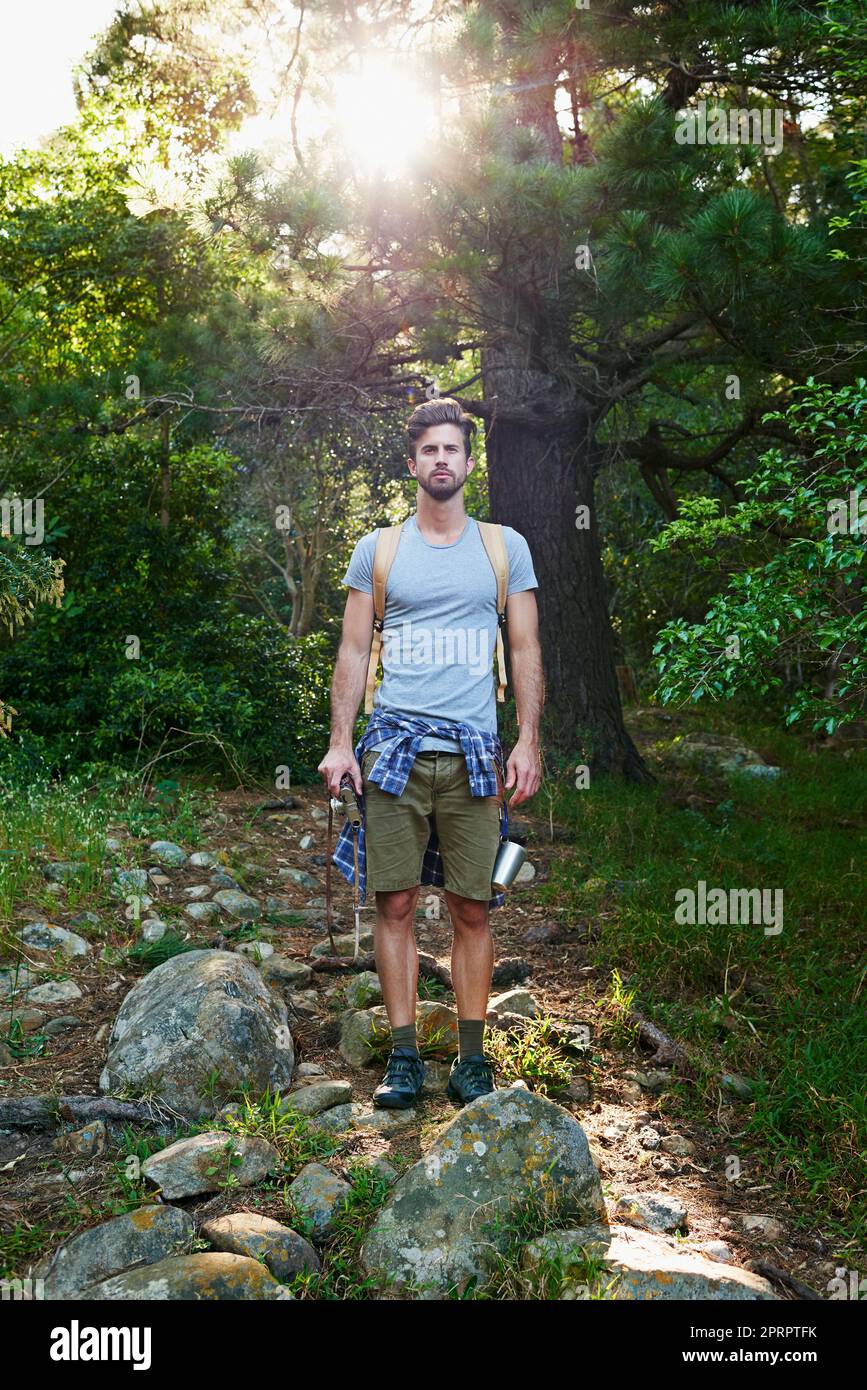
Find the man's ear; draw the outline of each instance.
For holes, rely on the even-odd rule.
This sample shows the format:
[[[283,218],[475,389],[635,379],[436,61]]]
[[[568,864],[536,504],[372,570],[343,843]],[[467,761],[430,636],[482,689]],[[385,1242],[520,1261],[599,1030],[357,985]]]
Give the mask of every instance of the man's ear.
[[[471,454],[466,460],[467,474],[471,472],[474,467],[475,462]]]
[[[412,476],[416,476],[413,472],[413,466],[415,462],[411,457],[407,457],[407,464],[409,471]]]

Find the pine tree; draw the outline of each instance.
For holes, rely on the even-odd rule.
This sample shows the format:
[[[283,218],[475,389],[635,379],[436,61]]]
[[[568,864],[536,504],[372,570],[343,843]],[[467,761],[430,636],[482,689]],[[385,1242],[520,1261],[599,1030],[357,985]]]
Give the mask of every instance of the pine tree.
[[[471,349],[479,350],[482,383],[461,391],[459,374],[439,384],[485,422],[493,518],[524,533],[536,561],[548,693],[547,738],[563,751],[589,750],[594,768],[640,778],[644,769],[621,719],[593,484],[615,432],[663,508],[676,507],[669,471],[704,471],[735,489],[722,464],[744,439],[773,432],[761,415],[820,361],[846,375],[860,345],[853,273],[829,259],[828,216],[847,207],[841,185],[857,79],[841,92],[833,58],[842,42],[822,16],[787,0],[748,6],[607,3],[578,8],[561,0],[482,0],[468,8],[460,39],[436,55],[442,95],[457,94],[460,115],[444,118],[442,137],[399,185],[381,179],[363,189],[348,223],[362,228],[364,256],[378,275],[365,317],[361,291],[351,301],[380,345],[365,366],[370,383],[412,359],[381,334],[389,311],[415,335],[419,360],[456,364]],[[784,145],[775,158],[762,143],[681,144],[682,108],[700,103],[768,112],[783,127]],[[651,418],[638,436],[622,426],[640,420],[646,398],[689,393],[690,386],[716,403],[711,448],[682,425]],[[797,119],[805,108],[826,113],[819,137],[806,134]]]
[[[515,526],[530,542],[538,575],[548,701],[546,740],[565,753],[588,753],[595,769],[641,778],[645,771],[623,724],[602,566],[594,479],[615,451],[632,459],[666,517],[677,515],[677,478],[700,473],[737,498],[737,475],[781,427],[762,420],[769,409],[785,410],[787,390],[818,369],[836,382],[850,379],[863,349],[858,261],[828,239],[834,218],[840,235],[857,204],[847,176],[863,111],[867,29],[859,4],[832,0],[820,10],[787,0],[735,6],[663,0],[647,7],[616,0],[480,0],[470,5],[440,4],[422,16],[405,0],[383,0],[373,14],[327,0],[314,0],[284,37],[291,45],[286,71],[294,88],[292,139],[299,165],[291,177],[230,192],[211,217],[282,268],[286,310],[271,319],[262,372],[234,386],[279,411],[375,413],[405,407],[407,393],[438,363],[440,390],[457,396],[485,425],[493,519]],[[322,84],[364,50],[389,53],[440,90],[441,134],[401,181],[361,174],[339,150],[314,148],[293,119],[308,84]],[[751,140],[691,143],[698,116],[743,111]],[[766,111],[783,143],[774,153],[750,123]]]

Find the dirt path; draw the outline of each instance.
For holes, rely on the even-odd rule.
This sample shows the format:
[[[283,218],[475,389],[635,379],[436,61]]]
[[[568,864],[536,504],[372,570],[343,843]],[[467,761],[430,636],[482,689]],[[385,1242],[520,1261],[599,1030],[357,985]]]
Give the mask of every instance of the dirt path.
[[[600,1032],[608,980],[593,963],[593,947],[580,932],[549,941],[527,940],[528,929],[559,925],[536,899],[556,860],[570,852],[568,843],[549,843],[547,821],[528,813],[520,818],[532,830],[527,849],[537,877],[511,893],[505,907],[491,914],[496,960],[519,956],[530,966],[525,984],[545,1015],[590,1027],[593,1071],[578,1062],[571,1094],[555,1097],[585,1128],[609,1198],[627,1193],[662,1192],[681,1199],[687,1209],[690,1239],[725,1241],[737,1265],[759,1260],[778,1266],[823,1294],[835,1268],[830,1249],[817,1235],[799,1235],[792,1226],[793,1213],[764,1183],[752,1188],[726,1181],[723,1162],[738,1126],[739,1107],[727,1104],[702,1130],[686,1129],[671,1117],[670,1096],[644,1090],[625,1073],[648,1070],[649,1052],[607,1046]],[[142,973],[138,968],[99,965],[94,950],[84,963],[69,962],[68,973],[84,991],[82,999],[45,1010],[50,1017],[74,1013],[81,1025],[49,1038],[46,1055],[0,1068],[2,1096],[98,1095],[108,1032],[122,999]],[[258,868],[257,882],[245,885],[256,896],[277,895],[301,909],[310,905],[311,893],[279,875],[279,867],[303,867],[323,881],[323,867],[311,857],[325,854],[324,822],[311,813],[327,804],[321,788],[296,791],[293,811],[263,812],[261,796],[237,792],[219,797],[219,813],[206,831],[208,849],[245,853]],[[25,1230],[42,1223],[51,1229],[67,1186],[54,1132],[0,1133],[0,1163],[5,1181],[0,1207],[0,1222],[8,1232],[17,1220]],[[326,998],[337,978],[319,973],[312,981],[320,993],[319,1013],[292,1024],[298,1061],[318,1062],[330,1076],[352,1079],[355,1099],[368,1101],[380,1078],[380,1069],[351,1070],[338,1052],[339,1023]],[[380,1154],[419,1158],[431,1126],[454,1114],[453,1102],[436,1094],[419,1105],[419,1124],[390,1138],[356,1131],[348,1135],[341,1155]],[[86,1226],[88,1206],[117,1195],[110,1155],[76,1162],[73,1192]],[[269,928],[268,938],[281,954],[306,961],[311,947],[324,939],[322,929],[312,924]],[[440,921],[419,916],[416,936],[420,949],[449,965],[451,933],[444,902]],[[187,903],[183,890],[207,879],[204,870],[187,867],[165,871],[172,885],[161,887],[152,912]],[[685,1135],[695,1149],[686,1157],[643,1148],[638,1135],[648,1125],[661,1136]],[[752,1212],[776,1217],[785,1232],[780,1239],[762,1240],[744,1231],[740,1216]],[[213,1215],[244,1206],[244,1194],[230,1193],[191,1205],[192,1212]],[[351,894],[341,875],[335,872],[335,905],[345,932],[351,928]],[[109,940],[130,940],[130,928],[115,907],[120,932]],[[18,924],[46,914],[20,904]],[[68,926],[63,894],[52,921]],[[217,932],[205,928],[204,937],[212,946],[225,944]],[[279,1216],[279,1207],[257,1201],[257,1211]],[[374,912],[368,905],[362,912],[362,926],[373,926]],[[314,837],[306,852],[298,847],[304,834]]]

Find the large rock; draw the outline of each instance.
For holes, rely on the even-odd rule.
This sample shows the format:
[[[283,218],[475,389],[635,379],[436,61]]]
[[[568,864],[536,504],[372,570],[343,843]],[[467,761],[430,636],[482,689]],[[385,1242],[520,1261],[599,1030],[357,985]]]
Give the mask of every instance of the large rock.
[[[25,965],[21,965],[16,968],[5,968],[0,971],[0,998],[9,998],[26,990],[40,978],[39,974],[30,970]],[[41,966],[36,968],[42,970]]]
[[[721,1264],[662,1235],[629,1227],[597,1224],[582,1229],[552,1231],[529,1242],[522,1257],[525,1269],[536,1269],[542,1260],[560,1259],[565,1274],[563,1296],[575,1298],[588,1297],[594,1292],[612,1300],[735,1300],[766,1301],[778,1298],[770,1284],[761,1277],[736,1266]],[[601,1261],[605,1271],[588,1280],[587,1255],[594,1257],[594,1270]]]
[[[238,883],[232,875],[222,870],[219,870],[211,876],[209,882],[212,887],[219,888],[226,888],[241,891]]]
[[[159,840],[150,844],[150,854],[162,864],[173,867],[181,867],[187,863],[187,853],[179,846],[172,841]]]
[[[44,1012],[38,1009],[25,1007],[12,1011],[0,1011],[0,1035],[7,1035],[15,1023],[18,1025],[23,1033],[37,1031],[45,1022],[46,1016]],[[50,1024],[40,1031],[50,1032]]]
[[[213,901],[219,904],[221,908],[231,916],[244,920],[252,920],[259,916],[261,909],[259,902],[251,896],[235,888],[226,888],[214,893]]]
[[[526,1018],[535,1018],[542,1012],[537,1002],[528,989],[518,987],[509,990],[489,1000],[488,1007],[488,1012],[497,1015],[508,1013],[516,1014]]]
[[[33,1271],[33,1277],[45,1279],[44,1297],[49,1300],[69,1299],[93,1284],[130,1269],[151,1264],[184,1251],[195,1236],[195,1225],[190,1215],[172,1206],[152,1204],[113,1218],[72,1237],[50,1255],[39,1262]]]
[[[157,1185],[164,1200],[171,1201],[218,1190],[228,1175],[240,1186],[250,1186],[260,1181],[280,1166],[280,1156],[276,1149],[265,1140],[255,1136],[246,1136],[220,1131],[207,1131],[173,1143],[145,1160],[141,1168],[142,1175],[149,1181]]]
[[[87,866],[79,862],[55,862],[43,866],[43,874],[50,882],[57,883],[69,882],[83,878],[87,870]]]
[[[192,902],[185,906],[184,912],[193,922],[207,922],[221,915],[221,907],[215,902],[205,901],[207,902]]]
[[[148,887],[150,882],[147,870],[134,868],[126,870],[115,869],[112,876],[111,891],[114,896],[123,897],[127,895],[142,894]]]
[[[88,1289],[87,1298],[92,1300],[179,1301],[237,1301],[282,1299],[290,1296],[259,1261],[243,1256],[228,1253],[206,1252],[161,1260],[155,1264],[111,1278]]]
[[[373,1005],[382,1004],[383,997],[379,977],[375,972],[363,971],[350,978],[343,987],[343,995],[347,1008],[361,1010]]]
[[[38,1005],[50,1005],[67,1002],[84,997],[82,991],[75,981],[68,980],[50,981],[44,984],[28,988],[25,996],[28,1003]]]
[[[341,957],[355,958],[355,937],[354,932],[334,935],[334,952],[328,939],[314,945],[309,953],[312,958],[335,955]],[[374,949],[374,934],[371,928],[361,928],[359,935],[359,953],[366,953]]]
[[[386,1297],[403,1297],[408,1285],[415,1284],[413,1293],[424,1299],[441,1299],[454,1284],[461,1292],[474,1275],[482,1286],[488,1277],[490,1252],[505,1249],[508,1238],[495,1218],[506,1215],[511,1201],[519,1204],[529,1193],[557,1201],[557,1210],[564,1215],[574,1213],[582,1223],[604,1216],[604,1202],[599,1175],[593,1162],[583,1128],[564,1109],[544,1097],[518,1088],[499,1089],[468,1104],[444,1129],[423,1158],[399,1178],[365,1240],[360,1255],[365,1272],[377,1281]]]
[[[336,1135],[352,1130],[367,1132],[371,1131],[384,1136],[388,1136],[419,1123],[415,1108],[398,1109],[372,1107],[364,1102],[357,1101],[339,1104],[309,1118],[308,1124],[311,1129]]]
[[[345,1060],[355,1067],[370,1065],[382,1065],[382,1059],[373,1053],[370,1045],[384,1033],[387,1049],[390,1028],[386,1006],[377,1006],[368,1010],[360,1010],[343,1014],[339,1049]],[[435,1001],[418,1001],[416,1023],[419,1044],[433,1044],[436,1034],[440,1035],[435,1048],[431,1048],[429,1054],[443,1059],[453,1056],[458,1050],[458,1022],[455,1010]]]
[[[333,1107],[347,1103],[351,1099],[352,1091],[351,1083],[339,1080],[325,1080],[305,1085],[292,1091],[281,1100],[279,1108],[281,1112],[291,1110],[306,1116],[315,1116]]]
[[[360,1103],[356,1103],[351,1106],[351,1126],[362,1131],[372,1131],[382,1135],[389,1135],[405,1128],[410,1127],[418,1122],[416,1112],[413,1107],[405,1108],[370,1107]]]
[[[665,758],[677,766],[694,767],[706,773],[742,771],[757,767],[766,767],[764,761],[758,753],[732,736],[707,732],[694,732],[674,741],[666,751]]]
[[[52,956],[59,950],[63,956],[70,958],[89,954],[91,947],[81,936],[64,928],[58,927],[43,921],[30,924],[16,933],[30,952]]]
[[[304,962],[277,953],[262,962],[260,968],[261,977],[271,985],[290,990],[300,989],[309,984],[313,977],[312,968]]]
[[[311,1222],[314,1236],[322,1239],[332,1233],[345,1208],[345,1202],[352,1190],[349,1184],[318,1162],[310,1162],[304,1166],[289,1187],[291,1196],[300,1211]]]
[[[161,940],[165,935],[168,929],[167,923],[157,918],[150,918],[141,923],[140,933],[142,940],[149,942],[155,942]]]
[[[203,868],[216,866],[220,861],[216,855],[208,851],[198,851],[191,854],[189,862],[192,867],[198,867]]]
[[[678,1197],[665,1193],[623,1194],[616,1202],[615,1214],[621,1223],[656,1232],[671,1233],[685,1229],[687,1225],[687,1213],[685,1205]]]
[[[235,948],[236,954],[240,954],[251,960],[254,964],[259,965],[274,954],[275,948],[271,943],[263,940],[240,942]]]
[[[321,1267],[321,1261],[314,1247],[300,1234],[270,1218],[250,1212],[240,1212],[210,1220],[201,1227],[201,1235],[217,1250],[263,1260],[270,1272],[281,1282],[287,1282],[301,1271],[318,1271]]]
[[[265,913],[277,923],[290,926],[307,920],[306,910],[295,908],[290,901],[279,897],[267,896],[265,906]]]
[[[306,871],[295,868],[290,868],[282,867],[278,870],[279,876],[288,878],[296,884],[309,890],[314,891],[320,887],[320,881]]]
[[[360,1114],[363,1108],[360,1102],[348,1102],[330,1108],[308,1119],[308,1127],[315,1131],[333,1134],[341,1133],[352,1126],[354,1115]]]
[[[129,1087],[137,1094],[149,1089],[181,1114],[192,1117],[212,1116],[237,1088],[284,1090],[291,1082],[295,1056],[285,1006],[277,992],[265,985],[254,965],[233,952],[204,950],[183,953],[160,964],[135,986],[124,999],[109,1037],[107,1062],[99,1081],[103,1092]]]

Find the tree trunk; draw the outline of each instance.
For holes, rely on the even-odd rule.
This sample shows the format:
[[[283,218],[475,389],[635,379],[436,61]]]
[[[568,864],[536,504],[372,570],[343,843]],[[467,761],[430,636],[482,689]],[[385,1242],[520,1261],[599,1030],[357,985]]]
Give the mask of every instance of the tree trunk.
[[[546,694],[542,736],[545,747],[590,766],[592,772],[619,774],[636,781],[652,780],[624,725],[617,680],[613,636],[609,622],[593,489],[593,463],[597,451],[589,417],[575,406],[572,389],[525,365],[519,345],[485,350],[481,356],[485,400],[491,414],[485,423],[492,520],[514,527],[529,543],[539,587],[537,592]],[[576,526],[579,506],[587,507],[585,527]]]

